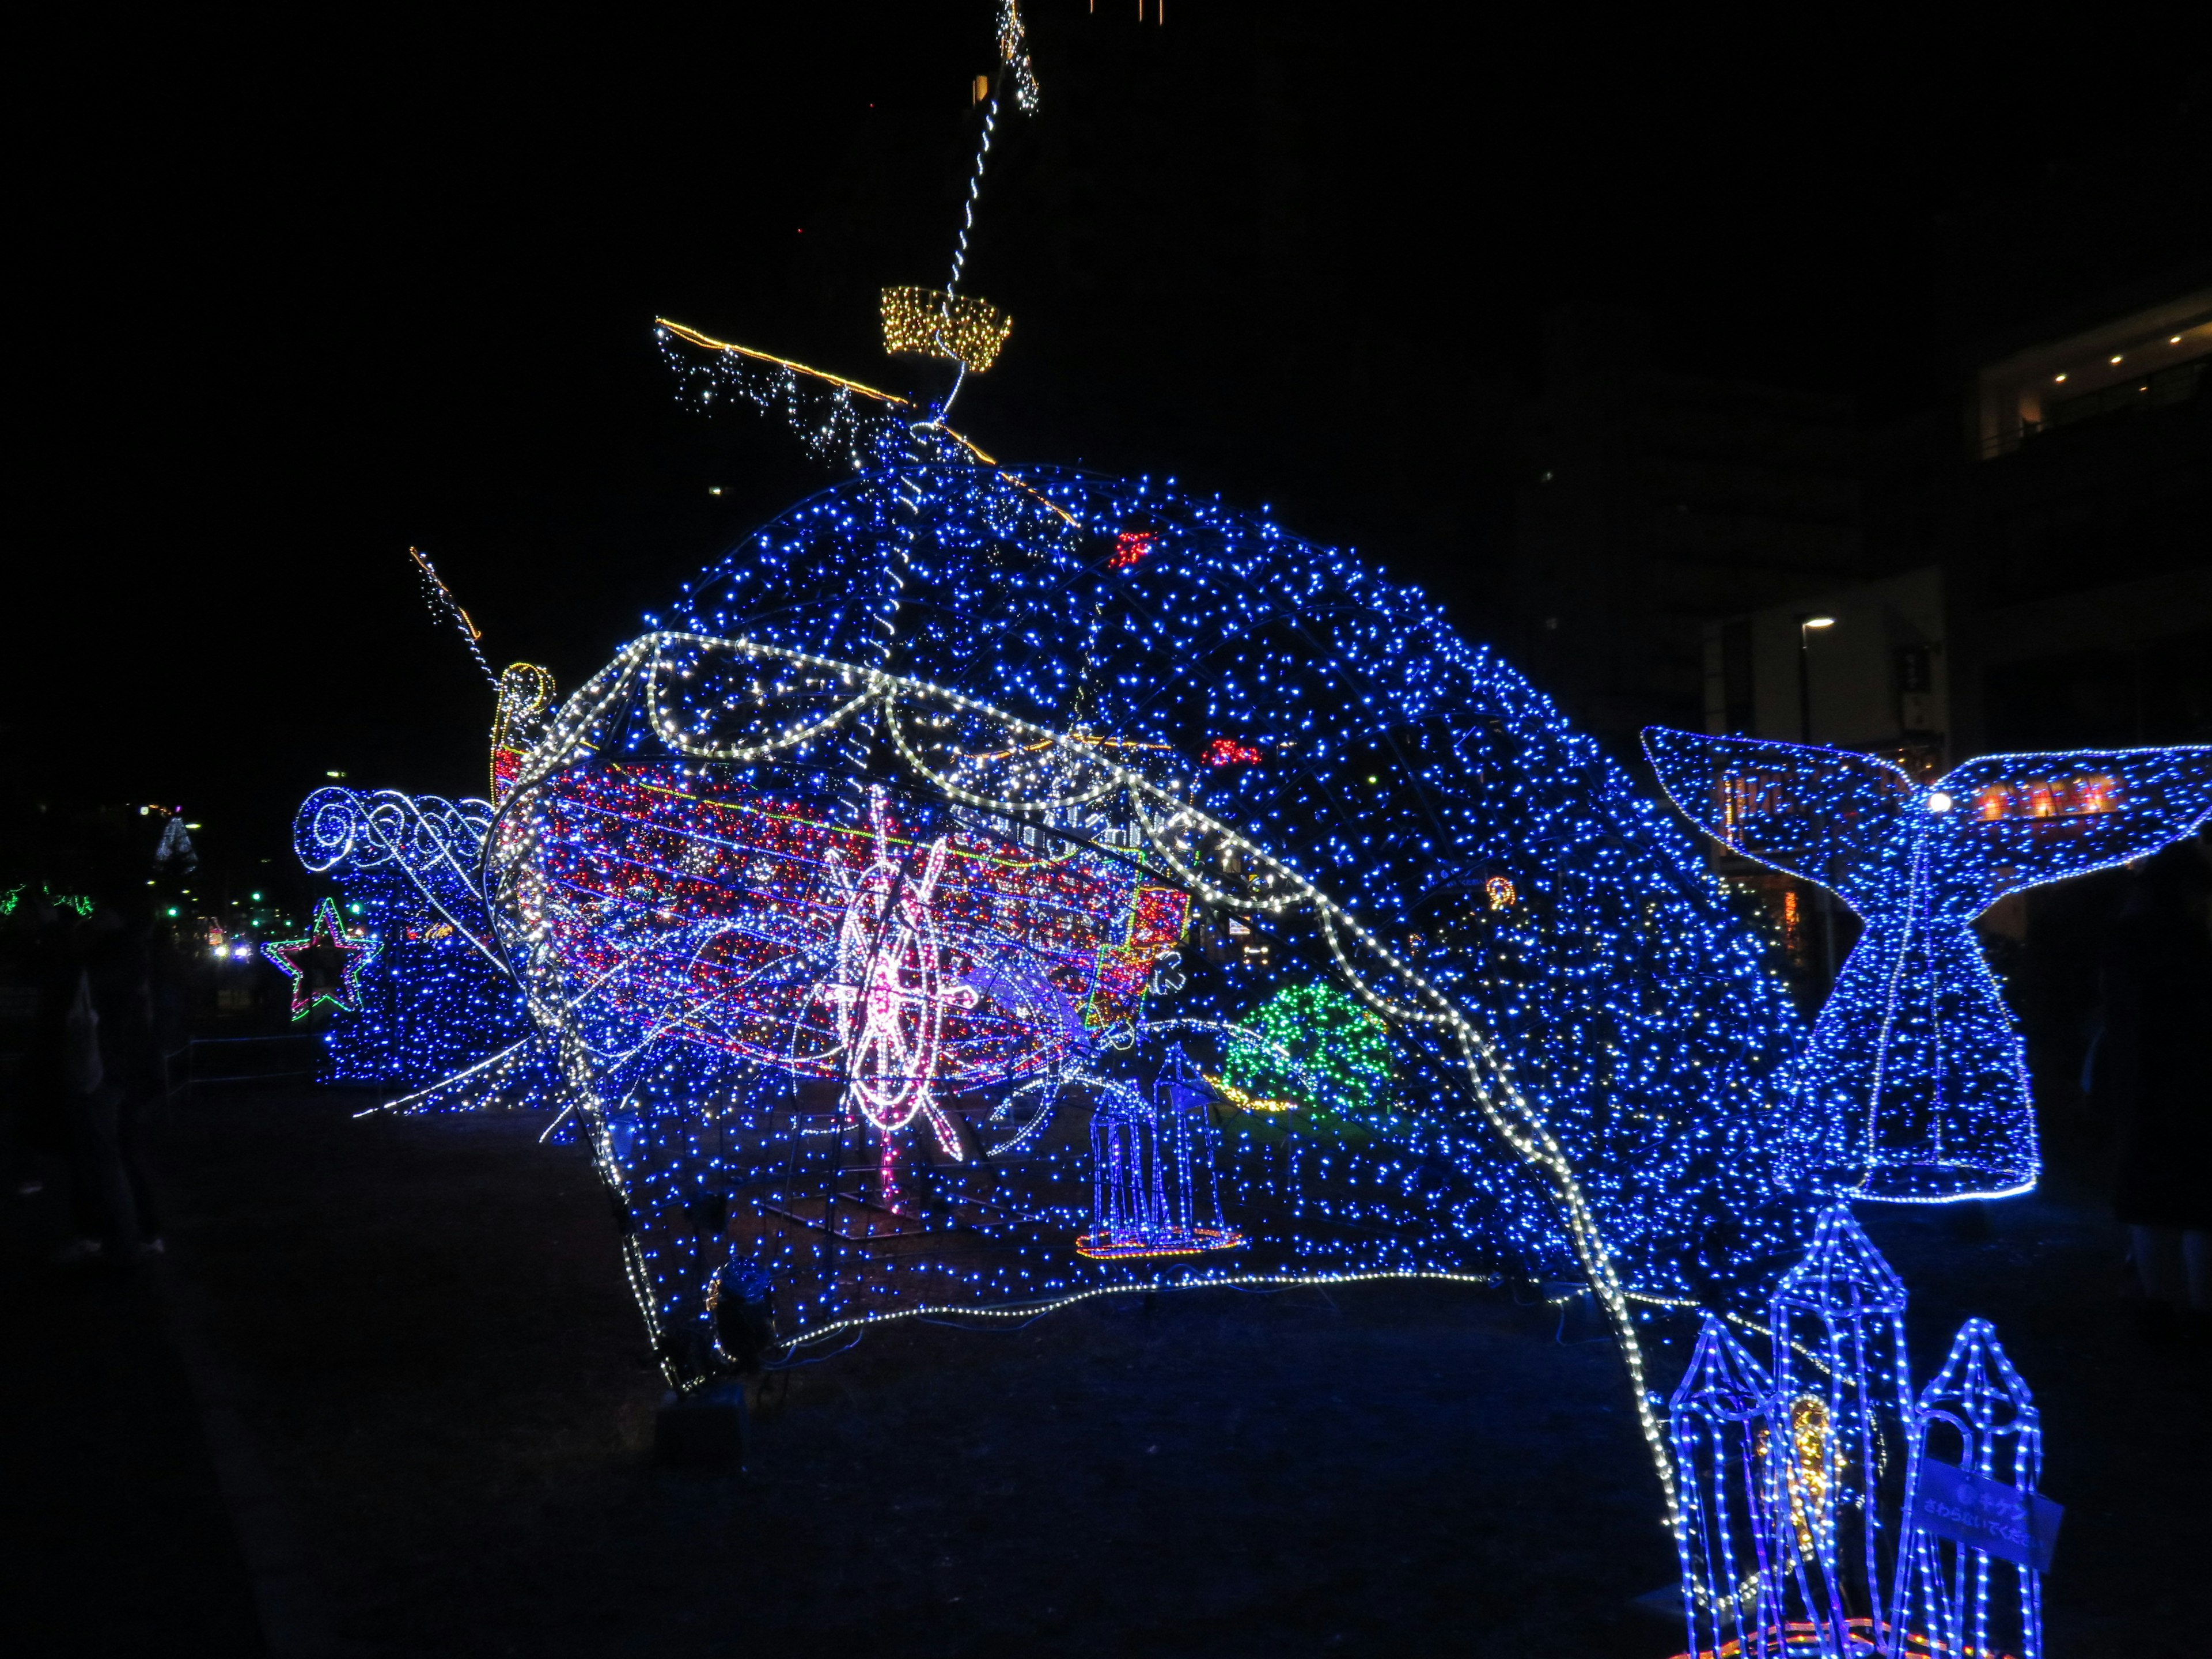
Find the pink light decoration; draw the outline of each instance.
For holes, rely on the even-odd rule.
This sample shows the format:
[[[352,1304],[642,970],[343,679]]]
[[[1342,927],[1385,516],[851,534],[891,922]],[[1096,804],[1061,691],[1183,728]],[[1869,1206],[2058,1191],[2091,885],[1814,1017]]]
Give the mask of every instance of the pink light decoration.
[[[974,988],[950,978],[933,904],[947,857],[947,838],[940,835],[926,849],[921,877],[911,877],[896,853],[884,796],[879,790],[870,798],[876,848],[872,860],[854,878],[834,848],[827,859],[832,878],[850,886],[837,937],[837,979],[821,987],[820,994],[835,1010],[848,1067],[847,1100],[886,1133],[905,1127],[918,1114],[929,1122],[945,1152],[957,1162],[964,1157],[958,1137],[936,1103],[931,1085],[942,1061],[946,1011],[975,1008],[980,998]]]
[[[553,780],[532,822],[544,848],[544,875],[521,897],[575,997],[635,1038],[659,1036],[706,1045],[794,1075],[840,1084],[854,1108],[887,1128],[921,1115],[944,1133],[935,1100],[1062,1066],[1138,1016],[1152,969],[1179,945],[1188,924],[1188,896],[1150,881],[1136,865],[1071,844],[1033,846],[969,825],[921,839],[900,822],[896,799],[872,799],[867,825],[847,823],[823,806],[675,769],[619,765]]]

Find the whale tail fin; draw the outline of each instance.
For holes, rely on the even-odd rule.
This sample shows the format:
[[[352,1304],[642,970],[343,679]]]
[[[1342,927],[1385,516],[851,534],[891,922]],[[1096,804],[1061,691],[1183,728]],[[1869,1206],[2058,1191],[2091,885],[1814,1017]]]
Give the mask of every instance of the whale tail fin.
[[[1835,891],[1863,912],[1875,897],[1884,848],[1906,823],[1920,789],[1902,769],[1885,761],[1844,751],[1768,740],[1711,736],[1654,726],[1644,730],[1643,744],[1667,796],[1682,815],[1734,852]]]
[[[1844,750],[1647,727],[1643,743],[1666,795],[1684,816],[1735,852],[1836,891],[1863,915],[1883,908],[1917,846],[1927,851],[1925,902],[1963,921],[2008,892],[2137,859],[2192,832],[2212,811],[2212,746],[1981,756],[1961,764],[1931,785],[1919,785],[1892,763]]]
[[[1835,891],[1868,921],[1817,1020],[1804,1056],[1805,1088],[1834,1111],[1850,1150],[1840,1174],[1862,1195],[1913,1202],[2005,1194],[2033,1186],[2040,1160],[2022,1045],[1969,924],[2004,893],[2139,858],[2191,833],[2212,812],[2212,747],[1984,756],[1924,786],[1883,762],[1838,750],[1651,728],[1644,741],[1662,787],[1679,811],[1735,852]]]
[[[1926,800],[1942,851],[1937,861],[1954,902],[1972,915],[2009,891],[2139,859],[2191,834],[2212,813],[2212,746],[1984,756],[1962,763],[1930,787]]]

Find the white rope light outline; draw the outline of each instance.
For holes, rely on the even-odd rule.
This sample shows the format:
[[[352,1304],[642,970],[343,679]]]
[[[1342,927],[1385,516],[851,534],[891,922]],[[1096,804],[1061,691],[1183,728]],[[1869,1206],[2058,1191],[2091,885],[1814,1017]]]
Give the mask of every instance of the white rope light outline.
[[[302,863],[316,873],[325,873],[346,860],[359,839],[368,839],[383,856],[376,861],[356,860],[356,867],[374,868],[378,862],[396,866],[453,930],[477,950],[501,974],[513,978],[512,969],[501,957],[447,908],[405,857],[405,842],[429,843],[437,859],[483,903],[477,874],[464,867],[454,857],[441,823],[450,819],[473,831],[479,844],[493,814],[489,804],[477,798],[450,802],[437,797],[416,798],[390,789],[366,796],[349,791],[323,790],[310,797],[301,811],[319,824],[325,812],[344,809],[350,819],[345,844],[337,853],[319,864],[302,856]],[[386,820],[404,820],[411,812],[416,829],[395,836]],[[422,799],[435,801],[443,810],[434,814],[423,811]],[[330,798],[343,795],[343,807]]]

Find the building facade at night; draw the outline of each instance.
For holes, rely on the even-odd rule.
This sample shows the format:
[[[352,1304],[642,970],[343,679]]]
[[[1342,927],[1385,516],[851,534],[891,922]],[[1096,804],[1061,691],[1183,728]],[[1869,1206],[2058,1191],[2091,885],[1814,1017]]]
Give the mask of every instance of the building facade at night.
[[[1638,313],[1574,311],[1548,319],[1543,390],[1521,411],[1521,476],[1512,515],[1513,630],[1540,680],[1616,745],[1650,722],[1878,750],[1924,770],[1966,753],[2041,746],[2203,741],[2212,716],[2212,283],[2126,305],[2111,297],[1996,333],[1964,360],[1954,410],[1932,410],[1862,434],[1848,401],[1771,387],[1667,374],[1648,368]]]
[[[2203,393],[2212,360],[2212,283],[2124,309],[2081,310],[1996,343],[1963,388],[1964,444],[1941,550],[1949,578],[1958,741],[1967,749],[2014,749],[2032,744],[2200,743],[2212,729],[2212,404]]]
[[[1518,474],[1511,528],[1512,630],[1520,659],[1585,728],[1632,762],[1643,726],[1700,726],[1705,702],[1706,626],[1871,576],[1861,525],[1858,433],[1848,398],[1665,372],[1652,362],[1650,317],[1629,309],[1573,308],[1547,317],[1541,387],[1517,419]]]
[[[1973,753],[2212,741],[2212,282],[2167,277],[1988,327],[1959,353],[1949,404],[1864,430],[1847,399],[1665,374],[1650,367],[1647,319],[1632,312],[1562,311],[1547,320],[1543,387],[1518,421],[1521,473],[1512,514],[1513,630],[1535,678],[1621,755],[1649,723],[1848,748],[1881,756],[1926,780]],[[1756,893],[1805,996],[1822,994],[1858,925],[1826,895],[1771,871],[1725,871]],[[2030,920],[2025,899],[1990,924],[2024,939]],[[2075,900],[2055,889],[2035,902],[2054,915]]]

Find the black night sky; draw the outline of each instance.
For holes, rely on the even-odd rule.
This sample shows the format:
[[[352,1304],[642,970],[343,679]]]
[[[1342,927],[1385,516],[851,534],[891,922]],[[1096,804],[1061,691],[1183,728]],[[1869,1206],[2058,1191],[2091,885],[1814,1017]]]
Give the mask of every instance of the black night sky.
[[[292,803],[335,768],[356,785],[479,792],[489,696],[453,632],[427,611],[405,550],[425,546],[481,624],[492,660],[538,659],[573,685],[686,577],[756,520],[828,479],[776,423],[679,410],[649,334],[655,313],[868,380],[897,380],[876,338],[873,294],[884,283],[942,281],[975,141],[967,78],[993,67],[990,6],[818,8],[806,24],[715,20],[475,36],[379,18],[316,37],[187,35],[52,52],[17,258],[34,280],[15,321],[33,466],[13,569],[4,727],[12,802],[160,800],[185,804],[217,864],[283,851]],[[2072,168],[2146,193],[2202,172],[2206,91],[2187,52],[2111,13],[2042,33],[2014,13],[1966,41],[1931,40],[1845,13],[1557,16],[1541,27],[1505,11],[1177,3],[1164,28],[1078,0],[1035,0],[1030,19],[1043,108],[1002,118],[966,283],[1017,319],[1002,364],[963,397],[960,424],[1000,456],[1169,471],[1427,581],[1481,632],[1502,468],[1495,411],[1533,373],[1537,318],[1563,300],[1634,303],[1668,367],[1853,394],[1870,420],[1935,404],[1985,296],[1959,278],[1958,214]],[[2003,302],[2032,310],[2083,279],[2085,228],[2054,223],[2036,248],[2002,250]],[[2201,196],[2128,205],[2137,264],[2203,236]]]

